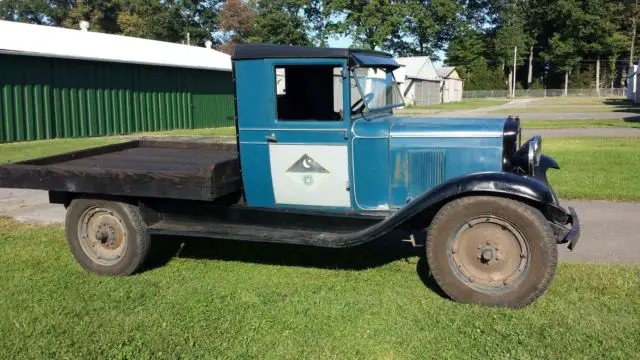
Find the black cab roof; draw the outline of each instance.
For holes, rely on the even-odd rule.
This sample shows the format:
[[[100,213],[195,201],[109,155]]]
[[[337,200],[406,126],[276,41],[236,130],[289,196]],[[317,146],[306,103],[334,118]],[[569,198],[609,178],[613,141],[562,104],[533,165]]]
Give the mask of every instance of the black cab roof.
[[[350,65],[357,66],[377,66],[394,69],[400,66],[393,58],[391,54],[384,52],[372,50],[356,49],[332,48],[310,47],[268,44],[237,44],[232,57],[233,60],[268,59],[283,58],[291,59],[300,58],[344,58],[349,59]]]

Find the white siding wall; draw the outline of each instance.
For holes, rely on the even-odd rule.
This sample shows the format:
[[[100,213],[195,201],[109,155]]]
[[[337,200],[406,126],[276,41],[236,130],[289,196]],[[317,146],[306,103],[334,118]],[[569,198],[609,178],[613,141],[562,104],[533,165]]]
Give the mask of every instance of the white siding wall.
[[[455,79],[445,79],[442,91],[442,100],[444,103],[462,101],[463,85],[463,81]]]

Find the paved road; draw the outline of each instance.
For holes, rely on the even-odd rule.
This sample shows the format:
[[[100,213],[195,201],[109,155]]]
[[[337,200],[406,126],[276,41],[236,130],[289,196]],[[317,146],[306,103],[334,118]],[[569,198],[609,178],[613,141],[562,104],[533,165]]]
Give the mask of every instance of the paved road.
[[[580,218],[582,234],[576,250],[572,252],[565,249],[561,252],[561,259],[578,262],[596,262],[640,264],[640,202],[579,201],[563,201],[564,206],[574,206]]]
[[[575,252],[569,252],[564,245],[560,250],[560,259],[575,262],[594,262],[640,264],[640,202],[636,203],[597,201],[564,201],[565,205],[575,207],[580,217],[582,228],[582,236]],[[64,222],[64,210],[62,206],[48,204],[47,193],[43,191],[12,189],[0,189],[0,216],[9,216],[23,222],[41,224],[55,224]]]

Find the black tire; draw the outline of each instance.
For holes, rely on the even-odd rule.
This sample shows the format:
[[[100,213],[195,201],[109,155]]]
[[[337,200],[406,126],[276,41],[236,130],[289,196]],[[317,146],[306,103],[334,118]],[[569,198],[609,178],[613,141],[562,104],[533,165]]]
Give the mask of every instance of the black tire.
[[[552,281],[557,263],[557,247],[553,231],[545,218],[540,211],[524,203],[505,198],[485,196],[472,196],[454,200],[442,207],[434,218],[427,232],[426,250],[427,260],[432,276],[444,292],[454,301],[498,307],[520,308],[530,304],[543,294]],[[485,250],[484,239],[494,239],[498,236],[505,239],[516,239],[507,244],[507,250],[502,259],[498,256],[501,245],[497,245],[497,250],[487,241]],[[500,260],[512,265],[506,270],[485,270],[487,278],[482,269],[501,266]],[[518,258],[506,255],[521,248]],[[467,259],[478,259],[476,263],[471,263]],[[493,225],[496,230],[487,231]],[[475,230],[468,230],[479,224]],[[478,274],[483,278],[473,278]],[[500,230],[507,230],[501,235]],[[521,246],[516,248],[513,243]]]
[[[67,240],[72,253],[77,262],[86,270],[100,275],[117,276],[125,276],[133,274],[141,269],[149,252],[150,244],[150,238],[148,234],[139,209],[135,206],[125,203],[96,199],[74,199],[67,208],[65,223],[65,228]],[[111,240],[110,244],[96,243],[96,239]],[[97,236],[87,229],[97,229]]]

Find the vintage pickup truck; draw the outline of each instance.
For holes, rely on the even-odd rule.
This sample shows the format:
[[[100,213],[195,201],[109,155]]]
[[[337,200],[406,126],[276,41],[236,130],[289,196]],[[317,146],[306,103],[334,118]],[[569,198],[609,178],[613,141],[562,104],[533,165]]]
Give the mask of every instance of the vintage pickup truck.
[[[575,247],[580,232],[575,210],[562,208],[545,175],[548,168],[559,168],[554,160],[542,155],[541,138],[536,136],[521,145],[519,119],[418,118],[393,115],[393,108],[405,105],[392,73],[399,66],[389,54],[373,51],[267,45],[238,45],[233,56],[233,79],[235,87],[237,142],[230,144],[140,140],[0,166],[0,186],[49,190],[51,202],[66,205],[66,233],[71,252],[84,269],[102,275],[128,275],[140,270],[149,252],[151,235],[190,236],[298,244],[325,247],[347,247],[363,244],[398,229],[408,234],[426,233],[426,255],[430,272],[444,292],[456,301],[506,307],[522,307],[534,301],[550,284],[557,264],[557,243]]]

